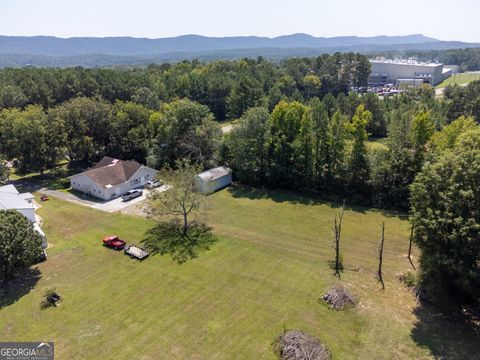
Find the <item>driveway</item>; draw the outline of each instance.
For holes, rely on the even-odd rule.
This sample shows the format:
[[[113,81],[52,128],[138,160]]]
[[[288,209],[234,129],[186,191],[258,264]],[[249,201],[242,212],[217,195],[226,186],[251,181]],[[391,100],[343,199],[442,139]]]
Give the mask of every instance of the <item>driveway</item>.
[[[104,201],[98,200],[88,196],[77,195],[69,192],[60,191],[44,189],[39,189],[40,192],[59,199],[76,203],[80,205],[87,206],[99,210],[107,212],[115,212],[120,211],[128,207],[139,204],[145,200],[151,191],[158,191],[162,192],[168,190],[168,186],[165,185],[153,190],[144,189],[142,196],[139,197],[126,202],[124,202],[121,198],[117,198],[109,201]]]

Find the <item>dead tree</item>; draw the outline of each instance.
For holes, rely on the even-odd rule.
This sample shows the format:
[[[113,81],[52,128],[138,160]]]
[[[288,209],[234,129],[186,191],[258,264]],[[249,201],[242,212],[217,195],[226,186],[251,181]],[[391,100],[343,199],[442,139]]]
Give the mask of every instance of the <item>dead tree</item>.
[[[339,216],[338,223],[337,220],[337,216],[335,216],[334,226],[335,240],[335,260],[334,267],[335,273],[334,275],[339,277],[340,279],[340,273],[343,268],[343,265],[341,260],[340,251],[340,247],[341,231],[343,219],[344,211],[344,202],[343,204]]]
[[[384,240],[384,232],[385,226],[384,222],[382,222],[381,239],[379,250],[378,261],[379,261],[377,273],[377,277],[382,286],[382,290],[386,289],[385,288],[382,271],[383,258]]]
[[[416,268],[411,258],[412,244],[413,240],[414,228],[412,224],[411,228],[411,232],[409,242],[408,259],[410,263],[414,270],[416,270]]]

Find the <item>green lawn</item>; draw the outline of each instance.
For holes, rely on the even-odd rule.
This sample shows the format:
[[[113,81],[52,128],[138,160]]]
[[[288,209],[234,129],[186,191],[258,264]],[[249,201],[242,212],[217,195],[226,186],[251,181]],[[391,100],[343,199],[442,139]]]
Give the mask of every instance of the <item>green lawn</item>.
[[[332,241],[332,222],[338,207],[283,192],[258,192],[232,187],[214,195],[214,205],[208,217],[220,239],[209,251],[202,253],[198,258],[179,265],[168,256],[153,256],[140,263],[99,245],[103,235],[115,233],[132,242],[139,242],[152,223],[146,219],[103,212],[52,199],[38,212],[45,220],[44,228],[52,245],[47,262],[39,265],[40,278],[30,291],[17,284],[14,293],[23,293],[1,300],[10,304],[0,311],[0,340],[55,341],[57,359],[275,359],[270,343],[285,328],[302,328],[319,337],[332,351],[335,359],[427,359],[450,351],[460,354],[479,354],[479,343],[470,340],[469,333],[451,322],[425,321],[425,312],[417,310],[413,295],[396,279],[395,274],[411,268],[405,256],[408,245],[408,223],[392,215],[360,208],[346,210],[344,220],[343,255],[346,268],[341,281],[359,297],[360,303],[357,308],[335,313],[318,300],[329,286],[336,282],[328,265],[333,256]],[[382,292],[374,276],[380,225],[386,221],[385,266],[386,291]],[[64,298],[60,307],[41,310],[39,305],[42,292],[47,287],[55,287]]]
[[[464,73],[459,73],[454,76],[451,76],[443,81],[443,82],[436,86],[436,88],[443,88],[449,85],[453,85],[456,84],[458,85],[467,84],[471,82],[476,80],[480,80],[480,72],[468,72]]]

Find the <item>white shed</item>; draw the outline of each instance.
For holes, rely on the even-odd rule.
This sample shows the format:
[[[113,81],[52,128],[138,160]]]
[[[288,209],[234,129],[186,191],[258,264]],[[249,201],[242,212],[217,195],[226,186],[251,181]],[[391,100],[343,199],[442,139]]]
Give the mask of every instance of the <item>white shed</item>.
[[[210,169],[197,175],[196,181],[198,190],[205,193],[209,193],[214,192],[227,186],[231,184],[232,180],[232,170],[226,167],[221,166],[211,169]]]

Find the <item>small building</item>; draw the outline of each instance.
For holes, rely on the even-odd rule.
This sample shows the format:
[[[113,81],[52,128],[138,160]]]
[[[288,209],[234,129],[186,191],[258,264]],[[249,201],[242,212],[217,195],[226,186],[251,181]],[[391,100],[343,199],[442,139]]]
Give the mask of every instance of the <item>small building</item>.
[[[227,186],[232,183],[232,172],[229,168],[221,166],[216,168],[210,169],[197,175],[196,181],[198,190],[205,193],[209,193],[214,192]]]
[[[11,185],[0,186],[0,210],[16,210],[24,216],[31,222],[34,229],[42,238],[42,248],[44,249],[48,247],[47,239],[44,232],[43,232],[38,223],[37,218],[35,214],[36,207],[34,200],[34,196],[30,193],[19,193],[15,186],[10,184]]]
[[[146,182],[155,178],[157,171],[141,164],[134,160],[129,160],[125,161],[106,156],[92,168],[84,172],[69,177],[72,189],[76,190],[103,200],[109,200],[123,195],[130,190],[144,186]]]

